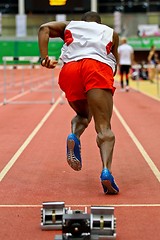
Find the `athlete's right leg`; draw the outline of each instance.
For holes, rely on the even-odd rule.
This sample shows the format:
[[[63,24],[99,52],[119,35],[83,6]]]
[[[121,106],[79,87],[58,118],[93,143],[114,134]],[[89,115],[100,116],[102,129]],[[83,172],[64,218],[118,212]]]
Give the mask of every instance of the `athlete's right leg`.
[[[103,188],[105,193],[113,194],[117,194],[119,191],[119,189],[115,182],[113,177],[111,173],[111,168],[113,151],[115,142],[115,136],[111,129],[111,121],[113,105],[113,99],[112,94],[110,90],[98,89],[92,89],[87,92],[87,97],[88,103],[92,112],[95,124],[95,128],[97,133],[97,143],[100,150],[100,152],[102,163],[102,167],[101,180]]]
[[[129,76],[130,66],[128,65],[125,66],[126,82],[126,91],[130,90],[129,89]]]
[[[114,134],[111,129],[111,120],[113,105],[113,99],[112,94],[110,90],[98,89],[93,89],[87,92],[87,97],[90,108],[92,112],[95,124],[95,128],[97,133],[97,142],[98,146],[100,149],[100,153],[102,161],[102,167],[104,168],[108,168],[111,172],[111,167],[113,150],[115,141],[115,137]]]

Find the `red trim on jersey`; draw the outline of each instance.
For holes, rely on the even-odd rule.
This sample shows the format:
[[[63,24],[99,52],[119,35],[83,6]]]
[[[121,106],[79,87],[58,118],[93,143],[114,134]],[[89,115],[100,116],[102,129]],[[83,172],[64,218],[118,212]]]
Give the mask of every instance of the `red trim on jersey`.
[[[65,42],[68,47],[73,41],[72,32],[71,34],[70,30],[66,29],[64,35],[64,42]]]
[[[107,44],[106,49],[108,55],[111,51],[112,46],[112,42],[111,41]]]

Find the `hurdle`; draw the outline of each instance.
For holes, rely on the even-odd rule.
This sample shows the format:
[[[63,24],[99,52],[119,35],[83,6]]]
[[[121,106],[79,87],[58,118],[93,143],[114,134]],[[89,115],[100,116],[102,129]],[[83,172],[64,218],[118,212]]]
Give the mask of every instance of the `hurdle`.
[[[159,63],[156,67],[156,82],[157,92],[157,96],[160,97],[160,85],[159,81],[160,81],[159,77],[160,71],[160,65]]]
[[[146,82],[150,83],[150,80],[148,79],[144,80],[140,78],[140,70],[142,67],[149,70],[150,69],[156,68],[155,69],[155,79],[153,79],[154,81],[152,85],[152,82],[150,86],[155,95],[155,97],[159,98],[160,96],[160,81],[159,77],[160,71],[160,64],[159,64],[155,67],[154,65],[146,64],[143,65],[143,66],[140,64],[136,64],[132,66],[132,69],[135,71],[131,74],[134,76],[135,84],[136,82],[135,87],[135,88],[137,91],[141,91],[142,88],[143,90],[143,85],[142,83],[146,81]]]
[[[40,65],[39,56],[21,56],[17,57],[9,56],[5,56],[2,58],[3,62],[3,68],[4,72],[3,77],[3,101],[2,99],[4,105],[9,104],[53,104],[55,101],[56,80],[54,74],[55,69],[48,69],[44,68]],[[37,97],[42,97],[42,93],[46,93],[47,99],[39,100],[41,99],[36,99],[36,94],[40,93]],[[33,100],[26,99],[27,94],[34,95],[31,93],[35,93],[35,96]],[[53,56],[50,58],[55,59],[55,57]],[[6,75],[10,73],[10,76]],[[57,66],[57,68],[59,67],[61,66]],[[21,75],[20,73],[21,70]],[[48,91],[48,96],[47,94]]]

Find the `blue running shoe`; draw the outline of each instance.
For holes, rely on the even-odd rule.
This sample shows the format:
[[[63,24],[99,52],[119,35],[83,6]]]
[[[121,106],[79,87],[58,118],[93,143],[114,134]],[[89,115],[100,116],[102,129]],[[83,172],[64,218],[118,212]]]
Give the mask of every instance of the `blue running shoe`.
[[[67,161],[70,166],[76,171],[77,171],[81,170],[82,166],[81,159],[81,146],[80,141],[76,136],[76,135],[72,133],[68,135],[67,142]]]
[[[104,168],[102,171],[100,178],[101,180],[102,185],[104,192],[104,193],[109,194],[118,194],[119,190],[119,189],[116,183],[115,182],[114,178],[110,172],[107,168]]]

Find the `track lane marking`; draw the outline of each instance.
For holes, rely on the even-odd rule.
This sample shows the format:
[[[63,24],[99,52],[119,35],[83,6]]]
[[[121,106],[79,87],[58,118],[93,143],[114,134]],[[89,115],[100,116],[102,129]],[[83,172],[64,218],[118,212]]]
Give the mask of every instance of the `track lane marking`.
[[[154,163],[145,150],[139,141],[134,134],[125,121],[122,116],[119,112],[115,106],[114,105],[113,109],[118,118],[125,129],[135,144],[141,154],[148,165],[159,182],[160,182],[160,172]]]
[[[50,116],[58,104],[61,103],[62,99],[62,97],[61,95],[49,110],[43,118],[35,128],[26,140],[17,151],[13,156],[2,170],[0,173],[0,182],[2,181],[5,176],[12,167],[22,153],[29,144],[31,141],[41,128]]]

